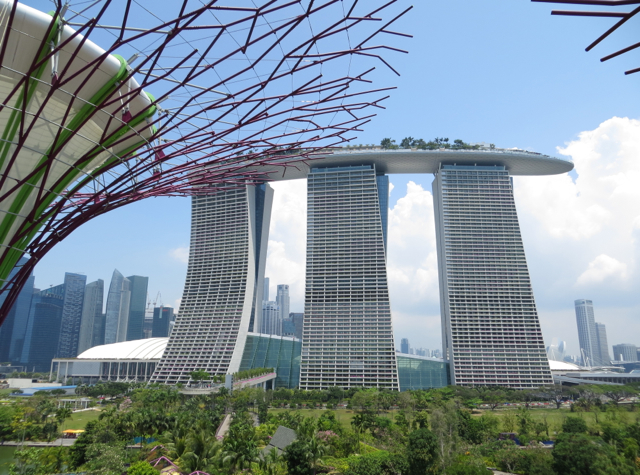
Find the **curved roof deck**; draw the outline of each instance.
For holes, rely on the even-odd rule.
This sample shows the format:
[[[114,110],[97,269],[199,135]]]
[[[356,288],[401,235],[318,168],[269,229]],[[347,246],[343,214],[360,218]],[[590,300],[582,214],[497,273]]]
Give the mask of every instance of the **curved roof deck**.
[[[437,172],[441,165],[465,165],[504,166],[511,175],[550,175],[566,173],[573,169],[573,162],[533,152],[503,149],[483,150],[454,150],[450,149],[430,150],[403,149],[387,150],[379,148],[357,149],[336,149],[332,154],[321,155],[311,160],[301,160],[297,158],[288,161],[284,158],[281,162],[263,166],[259,169],[264,171],[267,167],[275,170],[269,174],[271,180],[278,181],[306,178],[311,168],[324,167],[340,167],[362,165],[375,165],[377,171],[386,174],[432,174]]]

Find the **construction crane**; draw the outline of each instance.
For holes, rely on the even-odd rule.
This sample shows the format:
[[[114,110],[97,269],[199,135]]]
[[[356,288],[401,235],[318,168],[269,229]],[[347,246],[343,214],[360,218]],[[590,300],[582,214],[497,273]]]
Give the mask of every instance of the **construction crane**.
[[[156,296],[155,300],[152,302],[148,299],[148,301],[145,314],[150,312],[153,313],[153,309],[157,307],[158,302],[160,302],[160,306],[162,307],[163,306],[161,292],[159,291]],[[148,294],[147,297],[148,298]]]

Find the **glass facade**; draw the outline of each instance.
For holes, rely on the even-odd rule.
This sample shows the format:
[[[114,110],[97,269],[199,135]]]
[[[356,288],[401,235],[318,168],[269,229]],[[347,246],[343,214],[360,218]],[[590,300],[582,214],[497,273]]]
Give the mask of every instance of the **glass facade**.
[[[275,380],[273,389],[282,388],[288,388],[292,389],[298,387],[299,383],[300,362],[301,352],[301,341],[293,338],[249,333],[247,337],[241,364],[240,371],[244,370],[258,368],[275,368],[278,377]]]
[[[397,353],[398,374],[401,391],[437,388],[444,387],[449,385],[449,365],[445,361],[398,354]]]

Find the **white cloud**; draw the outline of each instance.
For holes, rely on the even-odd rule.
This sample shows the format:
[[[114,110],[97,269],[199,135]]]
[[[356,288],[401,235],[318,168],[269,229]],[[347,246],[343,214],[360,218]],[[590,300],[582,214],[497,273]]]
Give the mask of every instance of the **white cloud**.
[[[175,299],[174,304],[174,311],[175,313],[179,312],[182,298],[177,298],[179,299]]]
[[[599,284],[612,277],[617,280],[626,280],[627,276],[627,265],[611,257],[604,254],[601,254],[589,263],[588,269],[583,272],[577,279],[577,285],[580,286]]]
[[[188,263],[189,253],[189,247],[177,247],[179,248],[172,249],[169,253],[170,256],[174,259],[180,262],[184,263]]]

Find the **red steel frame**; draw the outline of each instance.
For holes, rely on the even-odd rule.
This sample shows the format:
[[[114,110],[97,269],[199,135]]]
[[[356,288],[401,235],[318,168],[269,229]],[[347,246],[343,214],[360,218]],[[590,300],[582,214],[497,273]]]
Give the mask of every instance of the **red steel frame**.
[[[618,18],[618,21],[588,46],[586,48],[587,53],[588,52],[608,37],[632,18],[640,13],[640,0],[531,0],[534,2],[577,5],[617,7],[623,7],[635,5],[639,5],[629,11],[587,11],[565,10],[552,10],[551,15],[592,17],[613,18]],[[633,50],[640,48],[640,42],[638,42],[601,58],[601,62],[604,62]],[[625,75],[633,74],[640,72],[640,67],[625,71]]]
[[[84,23],[67,23],[77,28],[76,34],[90,39],[109,28],[116,31],[113,43],[105,48],[105,54],[72,74],[67,68],[52,72],[51,81],[39,81],[50,87],[38,114],[42,112],[55,91],[63,90],[73,98],[109,55],[144,42],[145,56],[138,66],[129,68],[128,77],[135,77],[140,86],[120,96],[116,92],[97,105],[96,111],[122,102],[123,118],[112,116],[109,120],[127,123],[145,112],[132,117],[126,106],[144,89],[150,92],[162,88],[162,94],[153,104],[159,111],[148,123],[155,131],[137,148],[92,176],[76,182],[53,200],[43,217],[31,212],[25,225],[0,254],[1,261],[9,250],[32,232],[39,231],[24,250],[28,259],[11,280],[6,279],[0,289],[7,296],[0,308],[1,325],[33,269],[45,254],[82,224],[104,213],[151,196],[188,196],[214,192],[220,188],[269,181],[269,165],[284,164],[294,158],[310,159],[354,138],[348,134],[357,131],[375,115],[365,110],[380,107],[390,87],[366,89],[373,66],[359,73],[336,74],[331,64],[349,58],[363,57],[379,61],[398,74],[381,55],[383,51],[405,52],[395,47],[371,44],[371,40],[383,33],[393,38],[411,36],[389,30],[389,26],[412,8],[401,10],[383,22],[382,17],[397,0],[387,0],[383,3],[333,0],[313,1],[264,0],[259,7],[220,6],[213,0],[189,11],[188,0],[182,2],[179,15],[169,21],[156,21],[155,27],[131,28],[130,11],[140,1],[126,0],[116,5],[114,0],[91,3],[94,10]],[[308,29],[307,37],[285,51],[282,43],[295,29],[340,4],[345,14],[321,30]],[[183,35],[192,32],[212,33],[204,50],[191,48],[169,67],[162,66],[173,44],[188,44]],[[41,64],[57,59],[56,53],[70,43],[70,39],[56,46],[41,60],[34,59],[31,68],[8,96],[0,99],[0,108],[10,107]],[[47,172],[68,141],[60,137],[61,126],[49,159],[0,197],[3,201],[38,173]],[[75,19],[89,13],[73,11],[58,1],[49,29],[55,28],[55,18],[64,18],[71,11]],[[99,24],[112,7],[123,14],[120,27],[109,27]],[[226,74],[216,82],[194,86],[200,75],[227,68]],[[15,151],[8,159],[15,162],[34,122],[21,127]],[[320,45],[346,36],[350,39],[346,48],[322,52]],[[271,64],[262,60],[276,48],[282,49],[282,60]],[[284,80],[306,74],[303,84],[295,87],[282,87]],[[236,70],[230,62],[234,56],[251,54],[256,49],[258,57],[239,62]],[[75,92],[65,89],[75,77],[85,77]],[[14,1],[4,36],[10,35],[16,7]],[[36,204],[44,201],[50,191],[39,185]],[[74,158],[70,170],[92,159],[88,155]],[[225,23],[210,22],[220,15],[233,16]],[[233,81],[254,71],[254,81]],[[158,104],[169,99],[174,108],[162,109]],[[241,31],[245,41],[236,41],[232,32]],[[6,36],[0,50],[0,65],[5,55]],[[217,58],[209,58],[213,50],[225,51]],[[260,25],[270,28],[268,33],[257,34]],[[355,36],[368,28],[363,40],[356,41]],[[65,118],[72,113],[73,99],[67,107]],[[153,35],[164,38],[159,42],[148,42]],[[2,173],[0,186],[11,178]],[[310,74],[313,68],[322,68],[322,74]],[[356,15],[356,8],[367,10]],[[282,89],[272,91],[274,83]],[[101,143],[111,137],[103,135]],[[123,137],[110,146],[123,142]],[[26,103],[21,113],[26,115]]]

